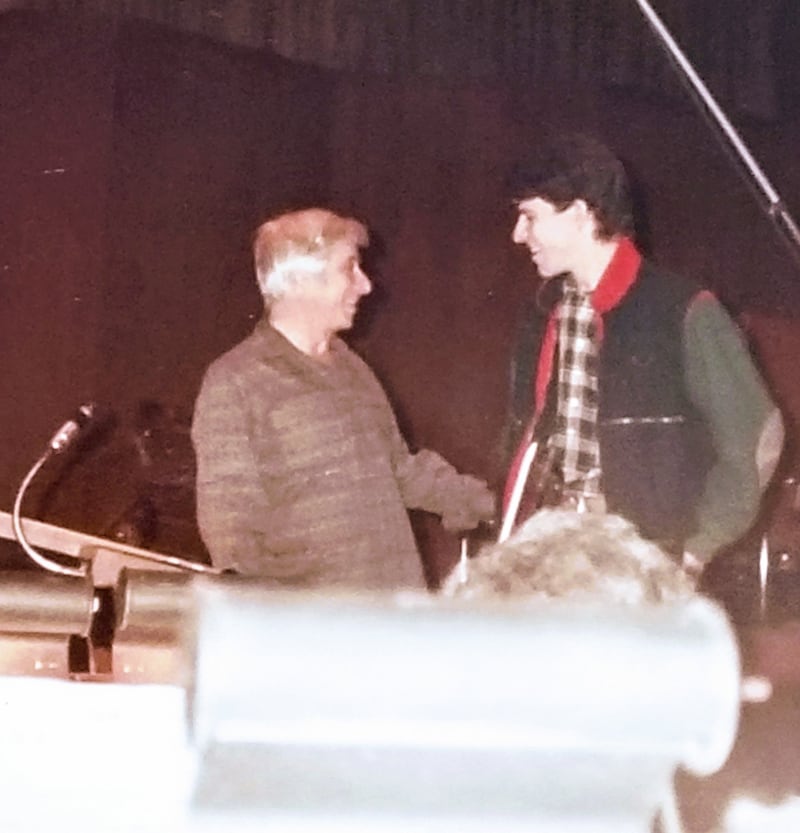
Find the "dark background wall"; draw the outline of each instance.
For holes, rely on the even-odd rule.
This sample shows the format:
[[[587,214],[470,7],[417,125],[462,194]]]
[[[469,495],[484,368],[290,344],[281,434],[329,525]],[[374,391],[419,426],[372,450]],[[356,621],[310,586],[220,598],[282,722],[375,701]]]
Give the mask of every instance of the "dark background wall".
[[[377,283],[351,339],[384,380],[411,443],[437,448],[462,469],[496,478],[495,444],[502,420],[507,360],[515,311],[534,288],[530,265],[508,240],[513,215],[501,185],[510,158],[549,126],[595,130],[617,149],[646,187],[647,239],[659,261],[705,281],[746,318],[756,351],[790,420],[794,446],[800,414],[800,385],[794,365],[800,348],[798,268],[702,118],[682,99],[651,97],[622,85],[590,85],[572,77],[543,84],[322,69],[149,24],[18,11],[0,15],[0,349],[5,393],[0,402],[0,508],[9,510],[17,485],[56,427],[84,400],[100,401],[112,419],[93,444],[45,471],[26,502],[26,513],[92,532],[114,535],[146,490],[152,489],[174,522],[156,532],[152,545],[203,557],[192,519],[186,426],[203,370],[210,360],[245,335],[261,311],[249,260],[249,235],[267,215],[286,208],[321,202],[367,220],[376,240],[367,260]],[[800,169],[794,160],[800,128],[790,114],[779,120],[741,119],[742,134],[791,207],[800,205]],[[457,543],[427,519],[417,519],[433,582],[455,557]]]

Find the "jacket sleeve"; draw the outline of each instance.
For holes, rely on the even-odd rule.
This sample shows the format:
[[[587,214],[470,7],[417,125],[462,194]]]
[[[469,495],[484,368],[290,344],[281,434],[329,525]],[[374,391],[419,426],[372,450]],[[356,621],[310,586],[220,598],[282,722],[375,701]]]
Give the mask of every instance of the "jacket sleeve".
[[[756,519],[762,495],[775,470],[783,444],[784,430],[780,413],[770,396],[740,332],[719,303],[710,293],[702,292],[692,301],[684,323],[684,355],[687,387],[693,403],[702,416],[710,435],[715,455],[696,514],[697,531],[686,543],[686,550],[701,561],[706,561],[719,549],[734,542],[746,532]]]
[[[266,497],[260,483],[247,425],[247,410],[235,377],[212,367],[207,372],[195,405],[192,432],[197,464],[197,518],[199,530],[215,566],[247,573],[252,572],[258,562],[261,537],[256,533],[257,525],[253,517],[254,507],[263,507]]]
[[[484,481],[471,475],[461,474],[449,463],[434,451],[424,449],[414,454],[409,453],[396,469],[396,474],[405,505],[409,508],[421,509],[440,515],[445,529],[455,532],[472,529],[482,522],[492,521],[495,516],[495,497]]]
[[[508,390],[503,425],[492,460],[493,478],[502,488],[508,475],[508,471],[534,412],[534,381],[543,333],[548,321],[532,302],[525,305],[519,319],[509,363]]]

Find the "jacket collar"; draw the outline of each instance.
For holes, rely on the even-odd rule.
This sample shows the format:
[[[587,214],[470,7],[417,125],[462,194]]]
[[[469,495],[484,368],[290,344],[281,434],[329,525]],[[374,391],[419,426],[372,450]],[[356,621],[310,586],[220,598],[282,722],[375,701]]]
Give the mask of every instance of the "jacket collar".
[[[635,282],[641,263],[642,257],[630,238],[622,237],[606,269],[591,296],[593,308],[601,315],[615,308],[621,301]]]

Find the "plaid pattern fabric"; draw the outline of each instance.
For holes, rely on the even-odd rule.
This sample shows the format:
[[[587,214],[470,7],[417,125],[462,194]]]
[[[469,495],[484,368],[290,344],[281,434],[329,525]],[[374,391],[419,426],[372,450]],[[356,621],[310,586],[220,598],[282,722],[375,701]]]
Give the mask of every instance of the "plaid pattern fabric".
[[[580,491],[594,495],[599,491],[600,456],[597,432],[598,400],[596,314],[588,295],[580,293],[574,285],[567,281],[558,313],[558,348],[559,352],[557,402],[555,426],[550,442],[556,467],[561,470],[565,486],[570,487],[580,482]]]

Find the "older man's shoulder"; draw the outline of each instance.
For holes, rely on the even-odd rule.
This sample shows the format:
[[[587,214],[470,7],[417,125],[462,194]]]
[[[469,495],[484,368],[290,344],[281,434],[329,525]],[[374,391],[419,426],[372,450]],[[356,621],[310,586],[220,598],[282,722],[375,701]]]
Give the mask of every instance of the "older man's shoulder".
[[[254,331],[214,360],[208,367],[207,375],[227,375],[245,373],[252,369],[269,363],[270,359],[279,356],[281,352],[281,337],[271,329],[258,326]]]

